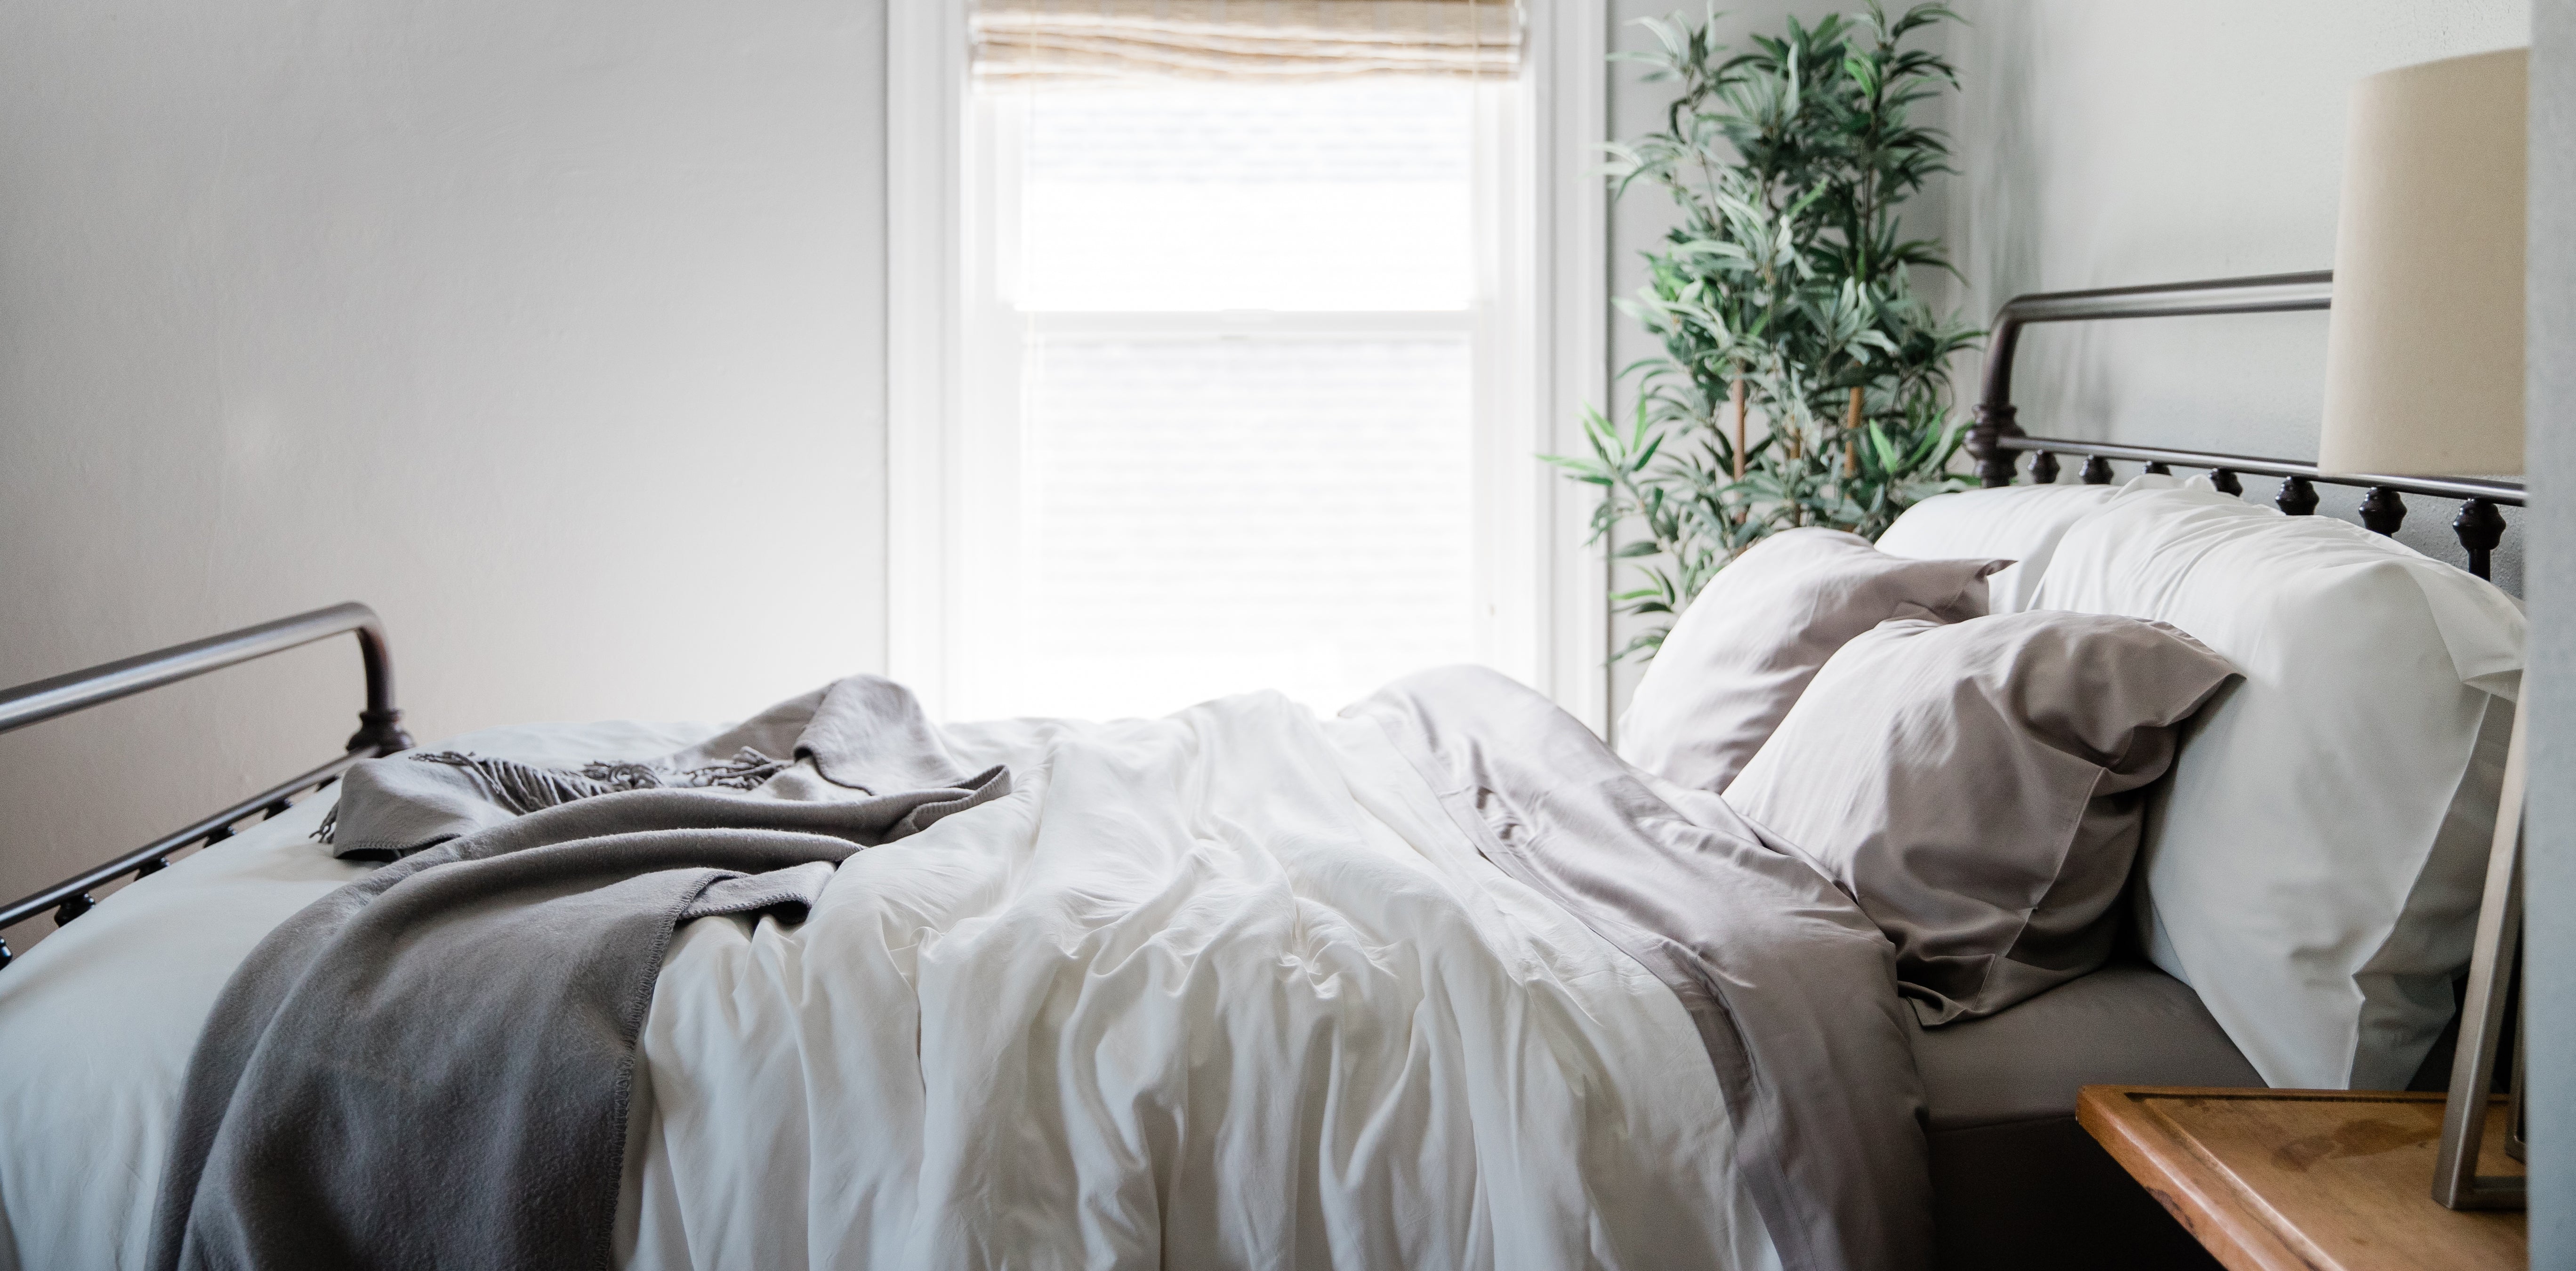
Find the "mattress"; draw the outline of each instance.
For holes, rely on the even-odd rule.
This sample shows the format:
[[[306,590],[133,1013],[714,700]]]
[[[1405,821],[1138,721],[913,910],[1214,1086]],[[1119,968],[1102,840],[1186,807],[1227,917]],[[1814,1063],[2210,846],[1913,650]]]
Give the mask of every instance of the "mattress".
[[[2080,1266],[2108,1271],[2217,1267],[2201,1247],[2113,1161],[2075,1120],[2076,1092],[2086,1084],[2259,1087],[2264,1084],[2190,987],[2132,956],[1993,1016],[1916,1032],[1914,1053],[1924,1081],[1941,1266],[2002,1271]]]

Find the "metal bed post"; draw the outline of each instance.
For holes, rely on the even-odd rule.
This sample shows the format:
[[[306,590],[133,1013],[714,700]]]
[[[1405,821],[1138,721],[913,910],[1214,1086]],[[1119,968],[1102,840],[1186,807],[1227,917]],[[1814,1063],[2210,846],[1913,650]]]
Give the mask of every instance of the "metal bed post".
[[[408,748],[412,743],[394,703],[392,662],[381,621],[369,606],[348,602],[0,691],[0,734],[344,633],[356,634],[364,670],[366,701],[343,755],[126,854],[0,907],[0,931],[52,907],[57,926],[78,919],[93,906],[92,890],[123,875],[146,876],[166,867],[168,856],[194,843],[213,844],[233,835],[235,824],[257,812],[265,819],[286,811],[296,794],[326,787],[357,762]],[[0,939],[0,969],[14,960],[4,940]]]

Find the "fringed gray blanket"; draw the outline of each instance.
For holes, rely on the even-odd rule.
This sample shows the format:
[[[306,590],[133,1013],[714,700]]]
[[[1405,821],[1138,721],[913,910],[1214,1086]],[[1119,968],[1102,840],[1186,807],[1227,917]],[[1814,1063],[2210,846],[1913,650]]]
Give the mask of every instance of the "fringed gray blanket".
[[[737,729],[651,764],[595,764],[573,773],[454,753],[369,761],[349,773],[329,830],[336,855],[393,862],[298,914],[264,940],[229,982],[192,1056],[155,1216],[153,1268],[607,1267],[638,1031],[675,925],[706,915],[765,912],[799,922],[841,859],[1008,792],[1006,771],[960,772],[906,690],[875,677],[853,677],[775,707]]]

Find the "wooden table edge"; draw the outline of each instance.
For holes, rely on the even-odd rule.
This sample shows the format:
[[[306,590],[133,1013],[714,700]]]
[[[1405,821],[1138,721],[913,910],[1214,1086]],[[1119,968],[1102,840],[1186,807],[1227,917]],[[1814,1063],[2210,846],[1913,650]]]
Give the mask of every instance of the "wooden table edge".
[[[2078,1122],[2164,1208],[2220,1262],[2235,1271],[2311,1271],[2324,1264],[2320,1252],[2296,1247],[2281,1239],[2281,1223],[2259,1201],[2231,1184],[2219,1190],[2203,1185],[2203,1174],[2228,1177],[2224,1168],[2176,1137],[2139,1097],[2168,1098],[2217,1097],[2282,1097],[2285,1092],[2247,1089],[2146,1087],[2088,1085],[2079,1089]]]

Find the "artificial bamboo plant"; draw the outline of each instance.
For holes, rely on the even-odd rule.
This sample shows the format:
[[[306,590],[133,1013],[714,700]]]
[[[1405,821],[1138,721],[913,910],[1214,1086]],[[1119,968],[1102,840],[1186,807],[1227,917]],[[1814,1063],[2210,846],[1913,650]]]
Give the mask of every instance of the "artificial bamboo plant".
[[[1946,471],[1962,432],[1950,419],[1949,360],[1983,333],[1937,313],[1914,292],[1915,271],[1952,269],[1939,242],[1903,237],[1899,209],[1935,173],[1949,171],[1946,136],[1912,119],[1917,106],[1958,81],[1947,60],[1908,41],[1956,14],[1940,3],[1919,4],[1892,18],[1873,0],[1863,12],[1801,24],[1735,53],[1712,39],[1719,13],[1640,22],[1658,41],[1655,52],[1613,55],[1648,65],[1647,78],[1678,84],[1664,129],[1608,148],[1615,191],[1660,187],[1682,214],[1660,249],[1645,253],[1651,282],[1619,307],[1659,339],[1663,351],[1621,372],[1638,380],[1634,417],[1624,428],[1593,411],[1585,421],[1592,456],[1552,458],[1602,493],[1593,521],[1595,539],[1644,532],[1613,550],[1640,574],[1614,601],[1652,624],[1620,653],[1650,655],[1699,587],[1748,545],[1783,527],[1821,524],[1876,537],[1909,503],[1960,483]],[[1748,438],[1748,415],[1764,425]]]

